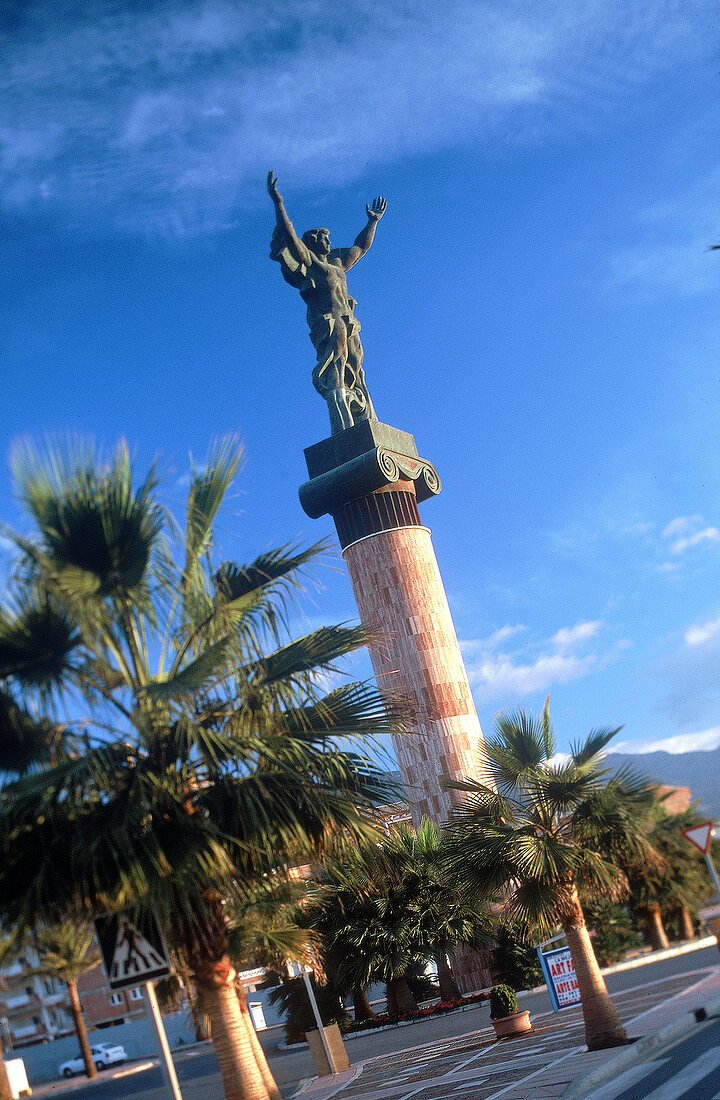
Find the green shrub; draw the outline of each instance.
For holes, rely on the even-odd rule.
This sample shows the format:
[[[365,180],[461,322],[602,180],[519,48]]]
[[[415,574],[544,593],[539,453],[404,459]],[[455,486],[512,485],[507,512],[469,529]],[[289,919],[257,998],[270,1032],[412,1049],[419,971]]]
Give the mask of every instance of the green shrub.
[[[287,1043],[303,1042],[306,1031],[315,1030],[317,1026],[304,982],[301,977],[295,977],[272,990],[269,997],[270,1003],[278,1005],[285,1018],[284,1026]],[[336,992],[328,986],[319,985],[311,978],[313,988],[320,1013],[325,1026],[335,1021],[340,1027],[345,1027],[349,1022],[349,1016]]]
[[[511,985],[515,990],[531,989],[544,983],[544,977],[535,947],[525,941],[517,928],[503,923],[497,930],[494,938],[495,942],[491,952],[490,961],[492,977],[496,982]]]
[[[518,1013],[518,1004],[515,992],[509,985],[502,984],[492,987],[490,994],[490,1015],[492,1020],[501,1019]]]
[[[642,946],[642,937],[634,926],[632,918],[626,906],[609,901],[599,900],[585,903],[584,908],[586,921],[596,957],[600,966],[606,966],[624,959],[628,951],[637,949]]]
[[[430,976],[425,973],[425,961],[420,961],[411,965],[406,972],[405,976],[411,991],[417,1002],[427,1001],[439,996],[439,988],[437,984]]]

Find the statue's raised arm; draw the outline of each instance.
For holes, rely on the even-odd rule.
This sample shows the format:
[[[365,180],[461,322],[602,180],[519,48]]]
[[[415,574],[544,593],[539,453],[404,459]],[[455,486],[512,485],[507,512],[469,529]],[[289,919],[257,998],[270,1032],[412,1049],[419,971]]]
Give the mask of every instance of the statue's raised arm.
[[[368,220],[366,225],[356,238],[353,246],[344,252],[343,259],[343,266],[346,271],[356,263],[369,249],[373,242],[377,225],[387,209],[387,200],[382,196],[378,196],[371,205],[366,204],[366,209]]]
[[[306,305],[310,337],[317,354],[317,362],[312,374],[314,386],[327,402],[333,435],[365,419],[377,419],[364,379],[363,352],[359,336],[360,326],[354,314],[356,303],[349,293],[345,274],[368,250],[372,244],[378,222],[387,210],[386,200],[381,196],[366,206],[367,222],[351,247],[332,250],[328,231],[324,226],[309,230],[299,238],[287,213],[277,183],[277,176],[270,170],[267,179],[267,188],[275,206],[276,222],[271,244],[270,258],[280,263],[284,279],[299,291]]]
[[[277,187],[277,176],[270,170],[267,179],[267,190],[275,206],[277,222],[271,246],[271,258],[279,260],[283,269],[283,274],[291,285],[297,285],[296,281],[288,276],[294,274],[298,267],[309,268],[312,262],[311,252],[298,236],[285,208],[283,198]]]

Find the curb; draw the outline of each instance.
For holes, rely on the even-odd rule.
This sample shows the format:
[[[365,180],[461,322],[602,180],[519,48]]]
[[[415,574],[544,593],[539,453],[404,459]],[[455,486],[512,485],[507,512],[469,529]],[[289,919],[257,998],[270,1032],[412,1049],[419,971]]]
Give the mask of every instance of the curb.
[[[667,1045],[688,1035],[703,1018],[720,1014],[720,996],[716,996],[705,1004],[687,1012],[655,1033],[641,1038],[631,1045],[623,1049],[603,1065],[591,1071],[563,1092],[561,1100],[579,1100],[601,1085],[613,1079],[628,1068],[645,1060],[646,1056]]]

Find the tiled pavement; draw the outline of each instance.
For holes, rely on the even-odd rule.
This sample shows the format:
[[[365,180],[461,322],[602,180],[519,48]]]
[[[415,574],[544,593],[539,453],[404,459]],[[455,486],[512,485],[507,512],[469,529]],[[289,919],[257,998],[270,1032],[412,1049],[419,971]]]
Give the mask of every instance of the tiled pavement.
[[[314,1079],[296,1094],[297,1100],[425,1100],[493,1100],[501,1096],[511,1100],[552,1100],[563,1095],[575,1083],[619,1055],[614,1051],[587,1052],[584,1048],[584,1030],[579,1007],[533,1017],[533,1030],[522,1036],[497,1042],[490,1027],[456,1038],[414,1047],[394,1054],[371,1059],[334,1078]],[[631,1036],[647,1035],[720,993],[720,969],[680,975],[613,995],[614,1003]],[[632,1047],[619,1049],[627,1056]]]

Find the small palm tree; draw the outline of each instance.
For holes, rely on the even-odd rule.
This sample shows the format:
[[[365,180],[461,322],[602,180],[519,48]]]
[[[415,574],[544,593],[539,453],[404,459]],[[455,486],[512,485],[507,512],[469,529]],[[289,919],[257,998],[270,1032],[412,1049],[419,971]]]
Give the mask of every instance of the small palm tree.
[[[61,980],[67,984],[71,1011],[87,1077],[96,1077],[98,1071],[92,1056],[78,990],[78,982],[82,974],[95,968],[101,960],[94,939],[94,928],[85,920],[70,917],[59,924],[38,928],[31,939],[39,957],[39,963],[32,968],[32,973]]]
[[[450,999],[458,994],[446,958],[447,952],[460,942],[479,946],[488,940],[488,917],[447,877],[442,858],[443,843],[436,825],[424,818],[417,832],[402,824],[391,830],[381,845],[363,849],[340,847],[331,861],[326,861],[320,889],[308,909],[309,918],[334,962],[325,967],[354,991],[374,981],[386,981],[389,1012],[403,1014],[418,1009],[407,979],[433,956],[446,962],[444,970],[440,965],[441,995]]]
[[[691,912],[697,909],[710,888],[705,865],[699,852],[692,849],[682,834],[683,829],[701,821],[693,810],[678,814],[666,814],[662,798],[656,798],[646,810],[645,825],[649,839],[659,858],[649,867],[646,862],[619,861],[619,865],[628,877],[630,888],[630,904],[632,909],[646,924],[651,944],[654,949],[661,949],[669,946],[664,917],[679,912],[682,931],[687,939],[694,935]]]
[[[391,831],[385,844],[386,855],[398,870],[402,894],[408,907],[419,914],[421,931],[429,944],[437,967],[441,1000],[453,1000],[461,995],[447,957],[458,945],[463,944],[477,949],[488,945],[491,939],[491,921],[487,909],[474,904],[458,883],[449,876],[445,858],[446,836],[436,824],[424,816],[417,831],[402,823]]]
[[[280,867],[317,858],[339,833],[359,841],[375,834],[373,806],[391,799],[395,791],[363,749],[367,739],[396,729],[397,721],[376,689],[342,681],[326,687],[341,658],[368,640],[362,628],[328,627],[296,639],[289,635],[286,614],[306,568],[320,548],[270,550],[246,565],[217,560],[213,527],[242,456],[234,440],[213,447],[206,466],[192,471],[182,533],[160,502],[154,470],[137,486],[125,445],[107,460],[89,448],[20,449],[15,456],[14,471],[34,530],[14,537],[22,555],[13,606],[0,631],[0,677],[15,677],[28,697],[37,692],[72,710],[81,698],[91,714],[80,739],[28,774],[0,787],[0,916],[18,931],[69,910],[88,912],[154,909],[172,946],[183,952],[211,1021],[228,1100],[265,1100],[276,1095],[253,1046],[246,997],[235,988],[227,915],[234,900],[243,901],[251,885]],[[45,609],[69,629],[28,634],[25,608]]]
[[[305,919],[322,937],[327,968],[333,975],[333,981],[337,988],[357,990],[377,981],[386,982],[388,1012],[401,1014],[417,1011],[417,1004],[406,978],[416,963],[429,953],[429,945],[422,935],[419,913],[405,904],[396,867],[380,847],[358,848],[342,844],[324,864],[321,885],[306,910]]]
[[[591,732],[584,743],[574,746],[566,762],[554,763],[555,745],[547,702],[540,720],[521,711],[498,716],[495,738],[487,740],[488,772],[479,779],[447,784],[468,794],[448,825],[449,864],[459,881],[482,896],[498,898],[504,920],[515,922],[543,937],[561,925],[571,950],[580,989],[588,1049],[601,1049],[627,1043],[626,1035],[610,998],[594,954],[580,899],[581,890],[596,896],[615,896],[624,885],[617,869],[602,854],[596,838],[611,831],[626,847],[649,851],[645,838],[636,833],[632,808],[637,799],[645,797],[646,784],[628,773],[610,778],[602,765],[602,754],[617,730],[603,729]]]

